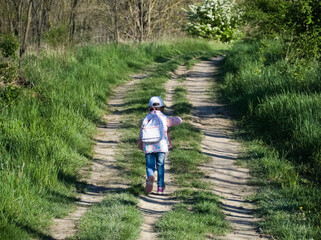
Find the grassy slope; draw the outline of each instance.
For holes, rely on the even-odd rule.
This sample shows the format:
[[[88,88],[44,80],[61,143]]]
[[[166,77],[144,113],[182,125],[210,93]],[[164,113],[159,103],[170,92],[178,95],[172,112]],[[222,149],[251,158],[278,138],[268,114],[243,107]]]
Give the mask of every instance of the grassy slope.
[[[53,217],[60,217],[66,215],[74,205],[76,191],[84,185],[78,182],[78,170],[89,162],[92,155],[92,149],[93,143],[91,137],[95,131],[95,127],[106,108],[105,103],[113,87],[129,79],[129,73],[136,71],[155,61],[164,63],[162,69],[158,69],[158,74],[164,77],[166,72],[175,68],[174,66],[191,59],[195,56],[212,54],[212,48],[208,43],[195,40],[184,40],[177,43],[144,44],[136,46],[116,45],[77,48],[63,55],[43,54],[39,61],[33,56],[29,56],[24,67],[24,73],[29,85],[21,91],[18,100],[4,108],[0,120],[0,196],[0,217],[1,221],[0,230],[0,237],[4,239],[27,239],[31,236],[38,238],[43,238],[47,236],[47,229]],[[145,94],[140,103],[142,105],[146,103],[148,96]],[[172,58],[179,55],[179,59]]]
[[[312,62],[302,61],[291,63],[285,59],[279,42],[250,42],[236,44],[227,57],[223,70],[224,78],[221,83],[221,96],[234,105],[242,117],[240,120],[241,136],[248,140],[248,152],[243,156],[257,178],[255,183],[262,187],[258,195],[254,198],[261,207],[259,213],[265,220],[262,224],[263,229],[281,239],[318,239],[321,232],[321,192],[320,188],[321,164],[320,158],[321,148],[321,120],[320,116],[321,108],[320,66]]]

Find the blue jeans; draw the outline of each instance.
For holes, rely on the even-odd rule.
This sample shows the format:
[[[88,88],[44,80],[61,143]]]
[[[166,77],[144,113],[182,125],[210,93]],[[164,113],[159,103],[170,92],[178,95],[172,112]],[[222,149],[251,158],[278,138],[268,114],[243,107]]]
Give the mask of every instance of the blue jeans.
[[[154,176],[155,168],[157,164],[157,176],[158,174],[157,183],[158,187],[164,187],[165,185],[164,180],[165,170],[164,166],[165,160],[165,153],[163,152],[159,152],[155,153],[150,153],[145,155],[146,163],[146,168],[147,178],[152,175],[153,176]]]

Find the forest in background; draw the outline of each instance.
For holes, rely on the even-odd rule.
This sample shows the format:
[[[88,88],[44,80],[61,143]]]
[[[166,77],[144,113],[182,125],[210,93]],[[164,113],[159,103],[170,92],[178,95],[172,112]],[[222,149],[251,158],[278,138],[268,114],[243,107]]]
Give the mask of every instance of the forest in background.
[[[165,0],[161,1],[151,0],[57,0],[0,0],[0,33],[13,33],[18,39],[21,44],[20,55],[24,53],[28,45],[32,45],[40,49],[45,43],[55,47],[70,43],[84,43],[93,42],[98,43],[138,41],[153,40],[162,38],[165,36],[176,36],[181,34],[181,26],[186,22],[182,8],[187,8],[189,4],[196,2],[189,0]]]

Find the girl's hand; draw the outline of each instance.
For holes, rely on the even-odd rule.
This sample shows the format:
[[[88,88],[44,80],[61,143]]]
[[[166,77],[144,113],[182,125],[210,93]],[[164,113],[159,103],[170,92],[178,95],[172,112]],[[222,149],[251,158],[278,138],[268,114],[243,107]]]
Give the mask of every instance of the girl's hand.
[[[143,150],[143,143],[141,139],[139,139],[138,142],[138,149]]]

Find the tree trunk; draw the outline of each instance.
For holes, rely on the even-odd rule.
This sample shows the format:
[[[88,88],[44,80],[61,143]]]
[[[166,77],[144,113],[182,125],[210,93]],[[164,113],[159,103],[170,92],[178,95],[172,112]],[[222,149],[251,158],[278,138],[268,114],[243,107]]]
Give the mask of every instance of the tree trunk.
[[[22,33],[23,30],[22,23],[23,5],[23,2],[21,1],[18,7],[17,24],[16,29],[15,27],[15,31],[20,42],[24,41],[23,40]]]
[[[21,67],[22,58],[26,50],[27,45],[28,35],[30,27],[31,20],[32,16],[31,12],[32,10],[33,0],[30,0],[29,3],[28,9],[27,22],[23,39],[20,49],[20,53],[19,68]]]
[[[75,11],[78,4],[78,0],[74,0],[73,3],[71,12],[69,25],[70,27],[70,41],[73,42],[74,38],[76,24],[75,19],[76,14]]]
[[[44,13],[45,15],[44,8],[44,0],[41,0],[40,3],[39,16],[39,20],[37,28],[37,49],[39,54],[39,51],[41,47],[42,35],[43,23]]]
[[[149,39],[151,35],[151,17],[154,3],[153,0],[149,0],[148,5],[147,20],[147,34],[146,34]]]
[[[144,0],[140,0],[139,17],[140,15],[140,36],[139,41],[142,42],[143,42],[144,38]]]
[[[119,33],[118,17],[118,5],[117,0],[114,0],[114,28],[115,26],[114,32],[115,30],[114,35],[114,39],[117,44],[118,44],[120,40]]]

